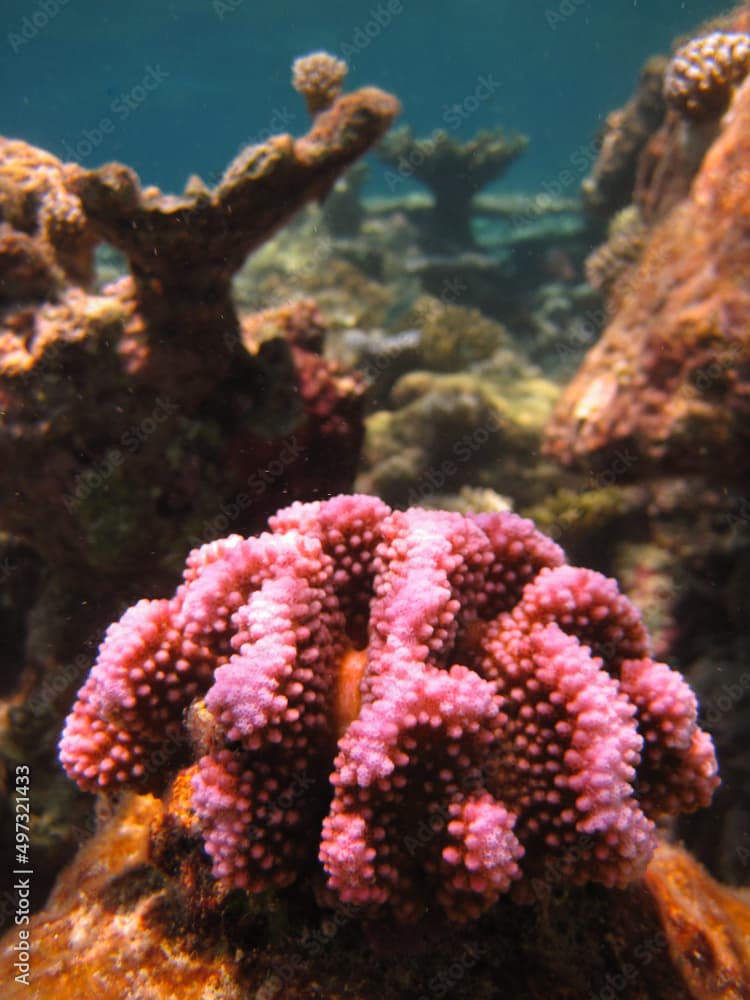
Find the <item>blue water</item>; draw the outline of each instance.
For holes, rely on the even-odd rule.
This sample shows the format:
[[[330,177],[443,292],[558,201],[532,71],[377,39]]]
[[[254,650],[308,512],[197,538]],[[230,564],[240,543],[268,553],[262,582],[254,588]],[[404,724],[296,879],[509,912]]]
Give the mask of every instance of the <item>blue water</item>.
[[[179,191],[191,172],[213,181],[242,144],[276,131],[305,132],[309,123],[301,100],[289,85],[289,67],[294,57],[320,47],[348,57],[351,87],[373,82],[399,95],[404,105],[403,119],[422,135],[442,126],[467,137],[478,129],[500,125],[529,134],[530,148],[507,177],[507,187],[574,193],[593,156],[592,140],[606,113],[629,97],[640,66],[650,53],[667,50],[673,37],[725,9],[715,0],[528,0],[524,5],[515,0],[384,0],[380,2],[281,0],[273,4],[241,0],[139,0],[118,4],[89,0],[4,0],[0,19],[0,133],[25,139],[90,167],[114,159],[131,164],[146,182]]]

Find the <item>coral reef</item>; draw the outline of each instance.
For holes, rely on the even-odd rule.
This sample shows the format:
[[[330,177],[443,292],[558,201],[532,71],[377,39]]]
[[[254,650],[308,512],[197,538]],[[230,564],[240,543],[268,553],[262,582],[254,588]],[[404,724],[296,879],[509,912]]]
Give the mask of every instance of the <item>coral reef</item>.
[[[716,884],[681,849],[659,845],[642,881],[623,891],[592,891],[592,886],[539,897],[539,905],[519,907],[505,902],[467,929],[453,926],[446,938],[431,936],[429,950],[413,945],[405,957],[391,940],[381,953],[361,939],[357,922],[345,911],[321,922],[316,912],[282,899],[274,911],[248,911],[228,906],[219,922],[195,911],[180,884],[153,866],[148,831],[163,821],[163,805],[147,795],[128,801],[62,875],[45,911],[32,919],[29,932],[34,942],[31,977],[37,1000],[69,995],[85,996],[94,981],[101,1000],[136,994],[140,1000],[166,1000],[179,987],[181,997],[253,997],[259,1000],[302,1000],[312,995],[369,1000],[385,995],[403,1000],[438,992],[466,1000],[470,997],[496,995],[498,982],[512,1000],[531,1000],[544,995],[569,1000],[610,990],[658,1000],[707,1000],[718,995],[741,997],[748,988],[748,936],[750,908],[745,900]],[[16,935],[13,931],[0,942],[0,964],[9,1000],[28,995],[28,987],[15,981]],[[434,958],[445,950],[451,961]]]
[[[398,106],[373,88],[341,96],[346,65],[323,52],[296,61],[292,78],[314,121],[307,137],[277,136],[239,155],[212,188],[193,176],[180,196],[164,195],[118,163],[89,171],[16,140],[0,140],[0,570],[0,867],[13,869],[12,773],[20,761],[34,773],[32,913],[82,840],[87,842],[32,925],[31,990],[13,980],[17,928],[0,943],[0,965],[9,995],[117,997],[404,998],[644,996],[656,1000],[750,996],[748,900],[718,885],[674,842],[683,841],[713,876],[734,885],[750,881],[750,598],[747,245],[748,3],[647,62],[631,102],[609,116],[582,200],[547,194],[474,194],[516,138],[488,132],[465,144],[438,132],[430,141],[394,134],[388,198],[361,197],[367,168],[356,158],[384,134]],[[432,153],[438,192],[405,191]],[[131,604],[141,595],[173,594],[188,548],[195,547],[174,597]],[[598,146],[579,148],[574,165],[583,177]],[[561,400],[559,394],[605,326],[606,332]],[[0,925],[12,920],[13,894],[0,899]],[[71,782],[55,756],[64,716],[63,756]]]
[[[711,118],[697,121],[686,117],[675,109],[670,109],[662,126],[654,134],[646,145],[639,159],[633,195],[633,201],[645,223],[652,225],[667,215],[669,211],[689,195],[692,184],[707,152],[719,133],[721,119]]]
[[[745,169],[750,131],[750,86],[746,83],[739,88],[721,133],[705,157],[688,196],[651,229],[640,263],[628,276],[628,289],[599,343],[592,349],[557,406],[546,432],[546,451],[564,462],[592,463],[603,470],[619,455],[628,454],[628,467],[642,476],[648,467],[701,471],[723,481],[748,475],[749,438],[747,365],[750,348],[750,300],[741,277],[747,268],[748,185]]]
[[[271,532],[255,538],[228,537],[191,552],[182,585],[171,600],[140,601],[111,627],[61,737],[60,758],[67,771],[85,790],[163,790],[192,740],[196,763],[188,766],[191,808],[220,886],[258,890],[289,885],[311,866],[311,844],[323,818],[320,854],[329,893],[371,918],[390,912],[400,921],[414,922],[433,901],[454,921],[476,918],[509,889],[528,897],[536,878],[624,886],[642,873],[655,846],[652,817],[706,806],[718,781],[711,741],[696,726],[696,700],[680,675],[649,658],[648,640],[636,610],[607,577],[563,564],[563,552],[529,522],[509,513],[463,515],[419,510],[393,512],[375,497],[341,496],[328,501],[293,505],[270,519]],[[156,768],[151,761],[167,741],[175,748],[172,768]],[[418,826],[426,821],[433,835],[421,844]],[[328,788],[330,761],[335,752],[332,800]]]
[[[627,596],[641,609],[654,646],[654,655],[678,664],[699,697],[702,724],[713,736],[723,782],[712,802],[711,809],[679,820],[678,833],[715,876],[729,883],[747,885],[750,878],[750,781],[750,759],[746,737],[750,716],[750,690],[747,582],[750,572],[750,518],[747,500],[703,477],[641,477],[634,485],[619,481],[627,470],[623,463],[581,480],[571,488],[558,489],[542,502],[520,510],[565,547],[570,560],[616,577]]]
[[[292,68],[292,86],[304,97],[310,115],[315,115],[330,108],[341,93],[348,68],[346,63],[324,51],[318,51],[296,59]]]
[[[359,162],[349,169],[336,183],[324,203],[322,211],[324,223],[333,237],[338,240],[352,239],[359,235],[365,216],[365,210],[362,201],[362,191],[368,176],[368,169],[366,164]]]
[[[66,713],[103,628],[137,594],[174,585],[185,549],[231,528],[255,531],[278,506],[298,496],[311,498],[351,488],[363,432],[363,381],[322,356],[324,321],[307,303],[289,304],[276,316],[240,320],[232,295],[232,277],[247,256],[304,206],[325,196],[339,175],[384,133],[399,108],[395,99],[372,87],[338,97],[301,139],[282,134],[241,152],[212,190],[193,177],[182,196],[142,187],[133,170],[115,163],[90,171],[18,141],[0,138],[0,529],[39,560],[34,594],[15,608],[5,634],[13,637],[13,660],[5,671],[13,683],[2,705],[2,752],[9,761],[32,758],[43,799],[54,813],[59,790],[50,738]],[[99,289],[94,274],[94,246],[102,240],[123,253],[130,273]]]
[[[520,505],[533,503],[547,494],[552,486],[548,471],[559,477],[559,471],[529,461],[529,455],[538,453],[542,431],[560,389],[525,359],[509,338],[507,330],[476,311],[421,295],[406,317],[420,330],[417,369],[398,376],[380,410],[369,417],[357,489],[376,493],[393,505],[431,503],[439,495],[456,491],[462,486],[488,487],[511,497]]]
[[[693,39],[674,54],[667,68],[664,79],[664,95],[668,105],[688,116],[696,119],[716,117],[722,114],[730,104],[736,86],[744,80],[750,70],[750,36],[743,33],[715,32]]]
[[[655,902],[668,944],[669,953],[680,978],[695,1000],[712,1000],[717,996],[742,997],[750,990],[750,909],[745,901],[713,881],[685,853],[674,847],[663,846],[659,851],[656,864],[651,865],[644,879],[651,896]]]
[[[524,515],[531,518],[540,530],[550,535],[564,546],[566,551],[587,552],[586,546],[595,547],[600,544],[602,536],[623,527],[622,522],[629,515],[642,509],[648,495],[644,488],[636,485],[621,488],[614,485],[579,484],[577,489],[562,487],[544,498],[542,502],[525,508]]]
[[[721,766],[722,784],[709,810],[703,815],[684,817],[678,825],[678,833],[691,845],[691,849],[714,874],[733,885],[749,885],[750,881],[750,755],[747,737],[750,726],[750,672],[747,667],[750,644],[747,627],[738,626],[736,634],[705,629],[700,657],[694,657],[690,665],[690,677],[700,698],[701,716],[707,728],[712,732]],[[740,563],[745,579],[748,571],[748,554],[744,551],[735,561]],[[720,589],[727,592],[727,604],[731,597],[731,588],[725,585]]]
[[[605,300],[609,312],[613,314],[629,289],[629,272],[640,259],[646,246],[648,229],[635,205],[631,205],[616,214],[609,223],[606,242],[597,247],[587,258],[585,267],[587,280],[592,287],[601,293]]]
[[[608,218],[631,201],[639,156],[648,140],[661,124],[665,111],[663,84],[666,60],[663,56],[655,56],[648,60],[641,72],[635,94],[623,108],[613,112],[607,117],[599,151],[591,173],[582,184],[582,197],[585,210],[596,218]]]
[[[137,531],[149,551],[159,537],[169,546],[176,530],[184,534],[185,520],[207,515],[195,498],[196,461],[204,470],[232,467],[252,443],[246,439],[264,404],[253,397],[267,372],[242,349],[239,324],[230,295],[230,278],[246,257],[308,200],[323,197],[339,173],[382,134],[398,107],[394,99],[372,88],[339,98],[302,140],[280,135],[239,155],[213,192],[191,185],[191,192],[179,198],[140,188],[133,171],[115,164],[90,171],[71,165],[64,168],[47,154],[4,140],[3,174],[52,178],[32,190],[37,215],[26,224],[42,255],[65,272],[69,258],[76,260],[75,274],[86,273],[91,261],[80,261],[96,240],[104,240],[126,253],[132,275],[96,296],[73,286],[30,308],[11,304],[3,312],[1,333],[4,417],[0,437],[0,451],[14,475],[3,492],[3,525],[31,541],[47,559],[103,566],[113,554],[92,552],[91,533],[100,515],[89,509],[106,485],[109,506],[127,458],[130,507],[137,506]],[[212,483],[211,509],[238,492],[243,476]],[[143,514],[159,505],[168,513],[172,537],[150,531]],[[120,509],[124,546],[109,536],[99,541],[124,549],[132,544],[133,517]],[[209,445],[210,425],[218,420],[231,426],[234,440]],[[62,248],[50,233],[66,233],[60,219],[69,219],[74,234]],[[174,497],[168,499],[153,462],[165,467]],[[294,430],[300,419],[275,420],[268,412],[267,424]],[[201,421],[196,410],[207,405],[215,411],[212,421]],[[45,419],[35,417],[38,399],[45,399]],[[17,254],[11,253],[10,270],[15,274]],[[183,454],[189,437],[193,458]],[[294,395],[294,376],[286,395]]]
[[[492,488],[524,505],[538,501],[549,491],[555,470],[538,463],[530,466],[528,456],[539,448],[541,433],[557,395],[557,387],[507,349],[498,352],[480,373],[440,374],[416,370],[400,377],[390,393],[390,409],[380,410],[368,419],[361,469],[357,478],[357,488],[376,492],[394,505],[434,502],[443,494],[453,492],[463,485]]]
[[[390,938],[366,941],[351,909],[321,914],[310,900],[283,894],[255,908],[239,906],[235,897],[214,917],[199,905],[201,885],[186,886],[154,864],[151,832],[164,822],[164,805],[149,795],[127,799],[61,876],[44,911],[30,919],[30,988],[17,980],[18,936],[15,927],[0,942],[0,966],[7,1000],[33,995],[38,1000],[89,995],[94,983],[99,1000],[118,1000],[127,995],[143,1000],[166,1000],[175,996],[204,1000],[208,997],[301,1000],[320,995],[333,1000],[372,1000],[384,996],[407,1000],[417,996],[448,995],[459,1000],[496,996],[499,988],[512,1000],[537,1000],[542,996],[573,1000],[589,995],[647,997],[651,1000],[708,1000],[717,996],[743,997],[750,986],[747,943],[750,938],[749,901],[717,884],[681,849],[659,844],[642,880],[623,890],[604,890],[591,885],[554,893],[540,880],[534,906],[518,906],[505,899],[477,922],[431,933],[421,941]]]
[[[104,490],[111,505],[123,462],[127,459],[131,507],[139,501],[136,529],[149,551],[159,537],[169,546],[176,530],[184,535],[187,518],[200,518],[237,492],[242,481],[237,469],[221,485],[214,478],[210,508],[196,502],[194,466],[231,468],[251,443],[246,436],[267,410],[266,425],[299,429],[310,394],[284,422],[276,419],[253,394],[269,372],[258,349],[252,362],[241,343],[239,324],[230,295],[230,279],[245,257],[306,201],[323,196],[341,170],[381,134],[397,107],[392,98],[371,89],[341,98],[301,141],[283,135],[239,155],[214,192],[202,190],[174,199],[151,189],[142,192],[132,171],[115,164],[89,172],[73,165],[64,168],[45,153],[5,140],[3,170],[8,177],[34,175],[36,216],[26,224],[43,258],[72,276],[87,273],[91,260],[81,260],[96,240],[107,240],[127,255],[132,275],[96,296],[71,286],[31,309],[10,304],[2,314],[2,360],[4,416],[0,448],[14,477],[4,491],[3,526],[30,540],[47,559],[104,567],[113,552],[97,553],[90,535],[100,516],[90,506]],[[168,513],[172,536],[148,529],[143,505]],[[132,545],[132,516],[119,509],[123,545],[109,535],[100,542],[123,549]],[[233,440],[211,445],[208,439],[217,420],[233,427]],[[58,217],[69,219],[73,235],[61,250],[51,234],[65,231]],[[165,467],[174,497],[168,499],[153,460]],[[287,364],[288,397],[296,392],[295,365]],[[215,412],[210,421],[200,420],[197,410],[207,406]],[[45,419],[35,418],[38,399],[45,399]],[[183,453],[189,437],[192,459]],[[38,178],[52,177],[45,188]]]
[[[697,36],[678,48],[665,72],[664,88],[668,109],[663,123],[648,141],[640,157],[633,194],[633,199],[645,221],[650,224],[663,217],[687,195],[706,153],[719,134],[722,116],[734,97],[736,89],[747,73],[750,21],[746,5],[742,5],[712,26],[715,30]]]
[[[155,817],[155,801],[142,798],[120,810],[114,823],[81,850],[73,865],[60,878],[43,914],[33,922],[33,948],[27,985],[15,977],[24,973],[12,964],[21,957],[8,941],[17,934],[12,929],[0,959],[3,968],[5,997],[31,995],[37,998],[59,996],[90,998],[93,987],[101,999],[129,996],[143,1000],[180,996],[197,1000],[213,997],[239,1000],[243,995],[234,970],[217,947],[202,947],[194,930],[177,919],[179,912],[162,886],[160,874],[149,866],[149,821]]]
[[[240,311],[256,310],[284,304],[302,297],[312,297],[317,301],[332,331],[355,328],[366,330],[384,326],[392,313],[398,289],[382,283],[381,260],[376,266],[377,274],[368,276],[357,264],[338,254],[339,242],[333,240],[324,227],[321,213],[313,208],[302,215],[297,224],[286,228],[250,258],[235,278],[234,293]],[[346,241],[347,248],[353,244]]]
[[[0,137],[0,216],[3,238],[0,276],[1,300],[3,305],[15,299],[36,301],[61,290],[66,283],[87,284],[93,278],[93,250],[96,241],[77,197],[68,188],[65,169],[57,158],[24,142]],[[29,285],[27,289],[16,279],[16,287],[7,287],[6,267],[12,275],[17,269],[25,255]],[[6,252],[14,247],[16,254],[6,260]]]
[[[545,191],[536,193],[507,193],[491,192],[478,194],[471,200],[471,213],[480,231],[491,226],[512,232],[519,227],[536,227],[560,231],[564,222],[569,225],[571,220],[580,221],[580,202],[578,198],[554,194]],[[435,201],[427,195],[411,191],[402,195],[371,195],[366,198],[365,207],[370,220],[392,217],[406,217],[418,233],[426,229]],[[467,247],[461,247],[457,252],[465,251]]]
[[[439,250],[472,248],[475,244],[470,225],[473,197],[489,183],[500,178],[525,149],[528,141],[523,135],[505,133],[501,130],[479,132],[472,140],[461,142],[440,129],[427,139],[416,139],[407,125],[388,134],[378,147],[378,156],[396,171],[393,177],[406,179],[412,176],[430,189],[434,200],[429,218],[425,221],[425,246]]]
[[[170,347],[178,331],[182,354],[192,360],[196,372],[226,371],[237,326],[230,293],[231,278],[247,256],[309,201],[324,198],[340,173],[382,136],[399,108],[394,98],[373,88],[340,97],[329,110],[318,115],[309,134],[295,141],[289,135],[274,137],[261,146],[248,147],[228,168],[213,193],[194,183],[182,198],[162,196],[156,189],[141,190],[133,171],[116,164],[89,171],[74,167],[68,171],[68,185],[78,196],[96,237],[124,252],[130,264],[139,314],[153,339],[158,331]],[[185,359],[177,373],[184,380]],[[169,357],[170,368],[177,361],[172,352]]]
[[[748,30],[750,26],[746,5],[741,5],[738,9],[708,25],[696,36],[678,45],[670,60],[660,55],[651,57],[643,67],[635,93],[626,106],[608,115],[597,158],[591,173],[583,182],[581,191],[585,210],[595,219],[607,221],[618,211],[634,202],[645,221],[651,222],[662,216],[685,196],[707,150],[716,137],[719,119],[728,106],[750,63]]]
[[[535,346],[536,296],[544,294],[551,278],[569,300],[570,313],[583,316],[591,309],[579,299],[592,296],[587,286],[571,284],[582,277],[584,259],[590,250],[593,234],[581,216],[578,201],[545,195],[480,195],[471,203],[477,236],[486,252],[442,249],[440,253],[426,251],[419,235],[427,226],[432,204],[425,195],[409,195],[399,198],[366,197],[361,204],[356,199],[358,164],[335,188],[320,211],[311,205],[292,227],[288,227],[249,259],[235,283],[235,295],[245,308],[261,308],[305,293],[316,297],[334,329],[340,325],[371,331],[374,325],[399,333],[404,328],[396,323],[422,291],[447,303],[470,306],[511,327],[524,351]],[[564,331],[556,330],[549,339],[568,339]],[[548,344],[546,354],[556,349]]]
[[[431,371],[455,372],[462,371],[478,361],[487,360],[499,347],[507,347],[510,342],[509,333],[503,326],[489,319],[478,310],[442,302],[428,295],[422,295],[416,299],[409,310],[401,319],[407,329],[418,329],[420,333],[417,367]]]

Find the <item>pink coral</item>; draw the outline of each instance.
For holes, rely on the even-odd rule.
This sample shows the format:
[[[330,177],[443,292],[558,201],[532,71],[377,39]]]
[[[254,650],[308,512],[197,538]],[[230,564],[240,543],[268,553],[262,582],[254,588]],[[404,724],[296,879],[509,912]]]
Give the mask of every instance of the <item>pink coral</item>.
[[[486,789],[487,777],[483,772],[492,760],[500,708],[492,686],[464,666],[455,666],[449,671],[414,666],[404,670],[399,682],[388,686],[384,695],[366,706],[341,741],[332,781],[336,790],[330,813],[324,822],[320,857],[341,900],[365,906],[389,904],[403,920],[418,916],[422,902],[417,888],[421,870],[434,885],[437,899],[450,916],[461,921],[478,915],[522,874],[516,862],[525,852],[514,833],[516,817]],[[415,814],[425,821],[426,833],[420,831],[413,818]]]
[[[508,513],[471,516],[414,509],[395,513],[373,496],[339,496],[327,501],[293,505],[271,519],[269,532],[254,538],[228,537],[191,552],[182,585],[170,601],[141,601],[112,626],[61,737],[61,761],[84,789],[159,788],[183,760],[158,775],[148,763],[164,737],[191,742],[198,764],[191,769],[192,803],[216,879],[224,886],[257,890],[288,885],[316,861],[309,845],[320,839],[319,857],[331,895],[373,917],[390,913],[401,921],[415,921],[433,901],[457,922],[476,917],[510,889],[523,898],[536,877],[621,886],[643,872],[654,847],[653,817],[706,805],[718,780],[711,740],[696,727],[696,700],[681,675],[650,659],[648,639],[637,611],[607,577],[565,564],[562,550],[527,521]]]

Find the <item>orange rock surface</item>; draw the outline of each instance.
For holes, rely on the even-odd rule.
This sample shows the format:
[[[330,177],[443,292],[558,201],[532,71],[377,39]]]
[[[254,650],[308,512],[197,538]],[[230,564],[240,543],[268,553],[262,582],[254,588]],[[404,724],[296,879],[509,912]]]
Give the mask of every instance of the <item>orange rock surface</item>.
[[[645,881],[656,903],[668,942],[670,957],[695,1000],[713,1000],[720,997],[726,1000],[739,1000],[750,996],[750,906],[738,896],[717,883],[687,854],[679,848],[661,845],[648,869]]]
[[[18,982],[15,978],[13,945],[18,937],[14,928],[6,937],[0,952],[4,998],[11,1000],[22,997],[35,999],[72,998],[79,1000],[159,1000],[177,996],[182,1000],[238,1000],[242,995],[232,961],[214,949],[204,950],[188,935],[180,935],[178,926],[170,925],[167,893],[160,888],[157,874],[148,866],[149,824],[161,815],[161,803],[147,795],[131,800],[101,834],[82,849],[73,864],[63,872],[50,899],[47,911],[33,920],[30,931],[32,944],[30,986]]]
[[[386,927],[379,942],[362,939],[355,915],[347,911],[326,916],[302,902],[298,891],[279,898],[257,897],[244,906],[238,899],[221,907],[211,893],[202,893],[201,856],[190,836],[191,817],[178,782],[164,802],[150,796],[129,796],[60,877],[46,907],[28,926],[31,943],[29,985],[16,981],[18,929],[13,926],[0,942],[0,968],[4,999],[149,1000],[308,1000],[312,998],[371,1000],[385,996],[398,1000],[433,994],[459,997],[496,996],[499,983],[507,1000],[531,1000],[543,996],[567,1000],[614,991],[625,1000],[741,1000],[750,996],[750,905],[738,895],[718,884],[681,848],[661,844],[642,881],[623,891],[579,889],[557,899],[542,892],[532,905],[503,904],[477,924],[451,932],[450,956],[437,943],[394,940]],[[456,992],[438,994],[447,985]]]
[[[626,274],[627,287],[617,291],[619,308],[555,408],[546,432],[546,452],[565,463],[608,468],[625,455],[627,467],[642,475],[645,466],[716,473],[723,479],[750,471],[750,191],[750,81],[739,89],[718,137],[706,155],[688,195],[654,226],[639,265]]]

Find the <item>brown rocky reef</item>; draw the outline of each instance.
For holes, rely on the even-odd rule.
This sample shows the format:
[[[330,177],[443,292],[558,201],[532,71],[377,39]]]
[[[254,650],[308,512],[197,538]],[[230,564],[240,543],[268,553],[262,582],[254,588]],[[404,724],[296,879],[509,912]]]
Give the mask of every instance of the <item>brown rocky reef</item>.
[[[642,68],[634,95],[623,108],[615,110],[608,115],[600,139],[600,149],[591,174],[584,181],[582,187],[583,204],[586,211],[595,218],[607,217],[630,203],[640,154],[650,137],[662,122],[665,112],[663,92],[663,78],[667,60],[662,56],[653,56]]]
[[[750,83],[740,86],[685,197],[663,211],[643,239],[644,249],[639,261],[620,278],[615,311],[600,341],[592,348],[575,378],[565,391],[547,428],[546,451],[565,463],[589,464],[605,470],[621,455],[627,453],[629,466],[642,472],[656,466],[681,472],[694,471],[714,475],[721,481],[747,476],[750,439],[750,296],[747,281],[750,258],[746,233],[750,224],[750,184],[745,167],[750,150]]]

